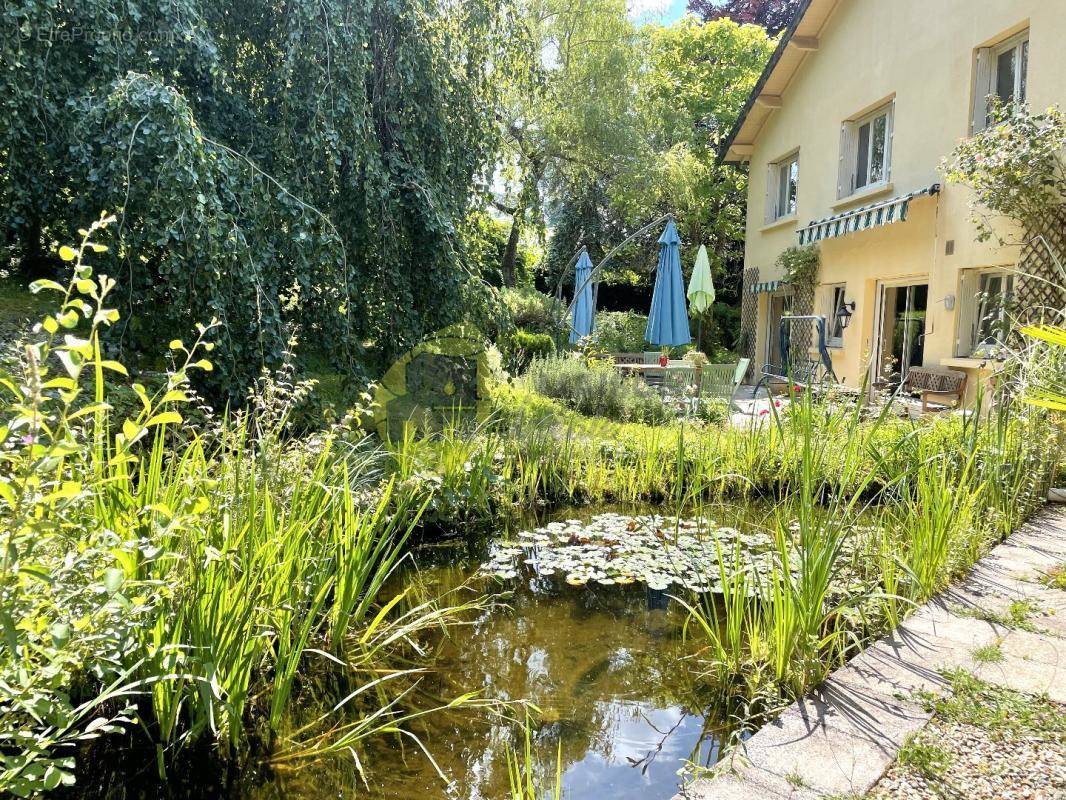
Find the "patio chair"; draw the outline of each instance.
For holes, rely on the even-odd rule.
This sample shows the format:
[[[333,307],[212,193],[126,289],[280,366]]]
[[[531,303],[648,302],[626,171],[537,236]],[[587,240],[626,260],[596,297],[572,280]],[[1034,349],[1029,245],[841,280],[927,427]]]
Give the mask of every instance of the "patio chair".
[[[661,391],[664,387],[665,379],[665,370],[659,371],[660,370],[649,371],[643,373],[644,380],[648,385],[656,388]],[[643,351],[643,363],[647,365],[658,365],[660,353],[657,351]]]
[[[751,359],[743,358],[736,363],[708,364],[703,366],[700,393],[701,398],[726,400],[729,408],[733,407],[734,397],[747,371]]]
[[[781,384],[797,386],[801,388],[816,390],[831,383],[836,384],[837,380],[826,345],[824,317],[812,315],[787,315],[780,318],[780,343],[779,351],[787,361],[781,364],[765,364],[762,370],[762,376],[755,386],[755,395],[764,386],[771,395],[771,384]],[[797,322],[809,322],[813,324],[820,360],[816,361],[805,356],[792,353],[790,346],[790,328]]]
[[[664,378],[664,394],[670,401],[679,406],[683,406],[686,413],[690,413],[692,404],[695,399],[695,366],[686,364],[682,366],[676,366],[666,371]]]

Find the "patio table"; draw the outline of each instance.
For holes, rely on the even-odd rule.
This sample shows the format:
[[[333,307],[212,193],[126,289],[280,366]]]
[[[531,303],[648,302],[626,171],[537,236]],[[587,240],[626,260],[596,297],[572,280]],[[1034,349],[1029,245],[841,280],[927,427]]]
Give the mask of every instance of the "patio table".
[[[694,369],[693,364],[669,364],[665,367],[658,364],[619,364],[615,363],[614,367],[624,374],[629,373],[653,372],[654,373],[671,371],[672,370],[690,370]]]

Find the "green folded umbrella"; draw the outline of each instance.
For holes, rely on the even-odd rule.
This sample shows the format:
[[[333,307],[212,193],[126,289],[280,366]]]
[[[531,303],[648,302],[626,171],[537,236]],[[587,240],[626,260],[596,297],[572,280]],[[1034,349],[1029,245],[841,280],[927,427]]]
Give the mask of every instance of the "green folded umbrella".
[[[708,254],[705,246],[701,245],[699,249],[687,291],[687,296],[690,306],[695,313],[701,314],[708,310],[715,300],[716,295],[711,273]]]
[[[702,244],[698,251],[692,274],[687,291],[687,297],[693,313],[697,315],[697,328],[696,347],[700,347],[702,328],[702,315],[711,308],[716,296],[706,247]]]

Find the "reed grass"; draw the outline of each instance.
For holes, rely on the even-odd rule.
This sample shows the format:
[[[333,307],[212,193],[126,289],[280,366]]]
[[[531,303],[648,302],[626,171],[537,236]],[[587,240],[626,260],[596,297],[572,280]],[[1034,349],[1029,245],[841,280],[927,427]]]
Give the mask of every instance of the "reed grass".
[[[98,329],[118,316],[104,305],[113,282],[93,276],[85,260],[97,248],[86,233],[69,286],[43,285],[61,294],[60,309],[45,320],[22,360],[0,383],[4,395],[0,458],[0,526],[5,538],[0,575],[0,626],[6,634],[0,654],[0,741],[15,754],[0,767],[0,791],[25,796],[74,781],[74,747],[103,733],[135,729],[155,745],[161,776],[189,745],[209,743],[221,757],[238,763],[253,754],[291,764],[341,752],[355,758],[367,737],[401,734],[404,724],[427,712],[410,691],[419,670],[406,665],[423,632],[440,630],[480,606],[477,597],[452,604],[439,597],[409,604],[409,591],[391,581],[409,555],[408,541],[429,504],[424,494],[400,491],[396,478],[384,475],[389,455],[378,445],[328,434],[311,441],[293,441],[286,436],[288,405],[270,400],[299,394],[261,386],[248,412],[225,416],[209,429],[191,431],[182,425],[192,369],[207,369],[208,325],[194,344],[170,343],[177,360],[164,388],[152,396],[134,384],[143,408],[124,419],[108,405],[104,372],[126,373],[103,355]],[[434,456],[447,475],[464,473],[465,443],[456,435]],[[292,708],[321,702],[336,697],[330,713],[289,731]],[[85,336],[59,335],[81,324],[89,327]],[[476,701],[466,694],[447,702],[450,707]]]

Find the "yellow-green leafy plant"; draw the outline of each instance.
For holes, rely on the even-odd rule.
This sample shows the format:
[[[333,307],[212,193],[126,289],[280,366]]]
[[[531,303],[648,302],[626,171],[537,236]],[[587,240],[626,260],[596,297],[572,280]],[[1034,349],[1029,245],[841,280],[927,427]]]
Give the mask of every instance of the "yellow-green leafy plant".
[[[183,421],[179,409],[187,398],[189,372],[211,366],[195,357],[209,328],[201,327],[198,340],[190,349],[173,342],[179,358],[164,387],[151,397],[139,383],[132,384],[142,406],[136,414],[112,423],[105,395],[105,373],[127,374],[124,366],[105,357],[100,339],[101,330],[119,318],[106,302],[115,281],[93,272],[89,258],[108,249],[94,240],[115,218],[105,215],[83,231],[80,246],[58,248],[59,259],[72,264],[72,275],[66,286],[47,279],[33,283],[32,292],[53,292],[60,297],[57,310],[42,319],[21,351],[20,370],[0,377],[0,547],[0,628],[4,634],[0,655],[0,745],[3,749],[0,790],[22,797],[73,782],[73,748],[79,742],[116,730],[131,719],[130,694],[144,686],[143,655],[136,647],[140,630],[151,623],[167,593],[157,585],[131,579],[131,566],[159,559],[163,552],[145,535],[155,523],[154,512],[145,508],[133,536],[125,536],[99,521],[99,507],[113,499],[114,481],[129,472],[146,440],[164,438],[167,427]]]

